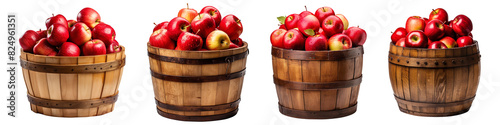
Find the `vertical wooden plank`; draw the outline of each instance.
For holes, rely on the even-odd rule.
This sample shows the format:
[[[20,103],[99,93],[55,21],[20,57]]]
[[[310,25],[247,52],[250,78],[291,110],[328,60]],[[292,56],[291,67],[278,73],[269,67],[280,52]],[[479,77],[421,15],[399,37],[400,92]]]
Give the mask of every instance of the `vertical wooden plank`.
[[[113,85],[112,89],[110,89],[110,96],[118,94],[117,91],[118,93],[118,86],[120,82],[119,79],[120,81],[121,73],[123,68],[118,69],[114,70],[114,75],[113,84],[110,85]],[[116,53],[115,62],[116,60],[120,60],[122,59],[123,53]],[[111,103],[107,112],[111,112],[114,108],[114,104],[115,106],[114,102],[112,105]]]
[[[85,73],[79,73],[78,76],[78,100],[89,100],[91,97],[92,88],[93,74]],[[78,65],[94,64],[94,57],[92,56],[83,56],[78,58]],[[89,115],[89,109],[78,109],[78,116],[80,117]],[[91,70],[93,69],[88,69]]]
[[[475,90],[477,85],[475,85],[475,79],[476,75],[477,75],[475,70],[474,65],[469,65],[467,74],[468,74],[467,89],[463,91],[467,91],[465,92],[465,96],[460,100],[465,100],[471,97],[473,96],[471,95],[475,95]],[[469,47],[467,50],[467,55],[472,55],[478,52],[474,51],[473,47]],[[467,109],[469,108],[469,104],[464,104],[462,110]]]
[[[230,81],[226,80],[227,81],[218,81],[217,87],[217,91],[216,104],[223,104],[227,103],[227,100],[229,92]],[[220,63],[219,66],[218,70],[220,74],[221,73],[226,74],[230,72],[231,65],[230,65],[226,63]],[[220,57],[223,57],[232,55],[233,53],[232,51],[228,51],[226,52],[222,52],[220,53]],[[215,111],[215,114],[220,114],[228,112],[225,110],[219,110],[221,111]]]
[[[47,77],[47,73],[41,72],[37,72],[35,73],[36,77],[36,83],[38,88],[39,94],[39,96],[38,97],[46,99],[50,99],[50,96],[48,88]],[[44,56],[35,55],[33,59],[34,59],[33,62],[41,63],[45,63],[46,61],[46,57]],[[51,109],[49,108],[42,107],[42,113],[46,115],[51,115]]]
[[[77,100],[78,98],[78,75],[76,74],[62,74],[60,75],[62,100]],[[60,61],[61,65],[77,65],[78,61],[78,59],[76,58],[61,58]],[[78,116],[78,112],[77,109],[63,109],[63,115],[66,117],[74,117]]]
[[[186,106],[200,106],[201,104],[201,83],[186,83],[184,84],[183,85],[183,105]],[[201,65],[182,65],[182,76],[201,76],[202,70],[202,69]],[[196,58],[198,59],[202,57],[202,54],[198,52],[182,52],[181,55],[182,58]],[[186,117],[187,116],[197,116],[201,115],[201,112],[185,112]]]
[[[61,100],[61,89],[60,78],[60,74],[56,73],[47,73],[47,78],[48,88],[51,101],[52,100]],[[52,116],[56,116],[60,117],[63,116],[62,110],[61,109],[51,108],[51,112]],[[59,61],[60,61],[59,58],[46,58],[46,63],[49,64],[60,64]]]
[[[418,84],[418,88],[419,102],[427,102],[427,87],[426,85],[427,81],[426,72],[427,74],[427,69],[419,68],[417,69],[418,75],[417,74]],[[427,57],[427,50],[419,50],[418,52],[418,56],[419,58],[423,58]],[[428,112],[427,109],[423,108],[424,107],[419,107],[418,111],[419,110],[421,112]],[[421,64],[425,62],[419,62]]]
[[[352,78],[357,78],[362,76],[363,60],[363,55],[359,55],[361,56],[356,57],[355,62],[355,66],[354,77]],[[357,104],[358,94],[359,96],[360,85],[352,87],[351,94],[350,104],[348,105],[352,106],[356,104]]]
[[[354,76],[354,71],[355,61],[353,57],[352,59],[342,60],[338,62],[338,80],[342,80],[340,81],[347,80],[352,80]],[[348,108],[349,106],[351,93],[351,89],[350,87],[348,88],[344,88],[338,89],[336,107],[336,109],[341,109]]]
[[[445,77],[446,81],[445,90],[445,102],[453,102],[453,96],[454,96],[453,92],[455,85],[454,86],[455,81],[454,72],[454,68],[447,68],[449,69],[445,69]],[[446,57],[454,57],[454,50],[447,50],[446,53]],[[453,109],[450,107],[445,107],[444,110],[446,112],[450,111]],[[452,62],[446,62],[446,65],[452,65]]]
[[[120,72],[115,70],[116,71],[108,71],[105,73],[104,84],[102,91],[101,98],[112,96],[114,94],[117,80],[116,79],[115,77],[118,77],[114,74],[118,74],[115,72]],[[112,109],[112,105],[102,105],[104,106],[100,106],[98,110],[98,115],[101,115],[106,113]],[[115,61],[118,55],[115,53],[113,54],[108,54],[106,58],[106,62],[111,62]]]
[[[411,68],[403,66],[401,70],[402,85],[404,94],[404,99],[407,100],[411,100],[410,82],[409,70]],[[410,53],[410,49],[403,48],[402,55],[403,56],[409,57]],[[407,109],[411,111],[414,111],[413,106],[407,105]],[[404,62],[407,60],[401,60],[400,61]]]
[[[398,65],[396,65],[396,78],[398,94],[397,93],[398,97],[399,98],[404,99],[405,97],[402,76],[403,72],[402,74],[403,67]],[[395,54],[398,55],[402,55],[403,53],[403,48],[401,47],[396,47]],[[399,107],[404,109],[408,109],[406,105],[407,104],[404,104],[398,103]]]
[[[426,102],[436,102],[437,98],[435,97],[437,97],[435,93],[435,89],[436,85],[435,80],[436,82],[435,73],[435,69],[425,69],[426,75],[426,80],[427,94],[427,98]],[[427,50],[427,57],[432,58],[436,56],[436,54],[435,50]],[[434,113],[436,112],[436,108],[425,108],[423,109],[427,109],[428,113]],[[433,62],[425,62],[423,62],[428,64],[426,65],[434,65]]]
[[[302,62],[299,60],[289,60],[288,62],[289,76],[289,80],[292,81],[299,82],[303,82],[302,75]],[[293,109],[302,110],[306,109],[305,108],[304,98],[304,94],[303,90],[290,90],[291,101],[292,103]]]
[[[419,99],[419,95],[418,91],[419,87],[418,82],[418,69],[420,68],[409,68],[409,78],[410,96],[410,100],[414,101],[418,101]],[[418,50],[416,49],[411,49],[410,52],[409,56],[412,57],[418,57]],[[420,109],[419,107],[413,106],[412,105],[412,109],[415,111],[419,111]],[[409,63],[417,63],[415,62],[406,62]],[[404,61],[406,61],[405,59]]]
[[[277,70],[277,77],[282,80],[289,80],[289,73],[288,64],[289,66],[288,60],[280,58],[276,58]],[[288,89],[278,86],[277,85],[278,94],[281,96],[280,101],[279,103],[284,106],[287,107],[293,107],[291,103],[291,100],[289,92],[285,91]]]
[[[320,67],[321,73],[321,82],[333,82],[338,80],[338,61],[321,61],[321,69]],[[329,90],[321,90],[321,110],[325,111],[330,110],[334,110],[336,106],[337,100],[337,89],[331,89]]]
[[[204,82],[201,87],[201,105],[204,106],[215,105],[216,96],[217,92],[217,82]],[[208,64],[202,66],[202,75],[205,76],[210,76],[219,75],[218,64]],[[219,53],[211,52],[204,52],[202,56],[202,58],[214,58],[219,57]],[[201,112],[201,115],[205,116],[208,115],[214,115],[214,111],[203,111],[205,112]]]
[[[30,71],[26,69],[22,68],[23,75],[27,90],[28,94],[32,96],[34,96],[34,93],[32,87],[32,83]],[[28,61],[29,61],[26,53],[22,52],[20,58],[25,60]],[[36,105],[30,104],[31,108],[31,109],[33,112],[37,112]]]
[[[242,77],[234,79],[230,80],[229,79],[230,84],[229,88],[228,97],[226,102],[228,103],[233,102],[239,99],[240,97],[239,93],[240,93],[242,86]],[[244,60],[237,60],[233,62],[232,62],[230,67],[230,71],[231,73],[238,72],[244,69]],[[231,51],[233,51],[233,55],[242,53],[246,51],[246,49],[242,48],[244,49],[236,49]],[[236,108],[232,109],[228,109],[225,111],[229,112],[235,110]]]
[[[29,71],[30,77],[30,78],[32,81],[31,83],[33,91],[33,96],[38,97],[40,97],[40,91],[38,85],[39,87],[39,81],[37,77],[38,75],[39,77],[39,72],[33,71]],[[35,56],[36,55],[28,55],[27,57],[29,61],[34,61],[32,62],[36,61]],[[36,106],[36,112],[38,113],[42,113],[43,115],[43,110],[41,106]]]
[[[302,71],[303,81],[306,82],[316,83],[321,82],[321,65],[320,61],[302,61]],[[306,90],[308,91],[304,91],[304,96],[305,110],[314,111],[320,111],[321,109],[321,98],[320,100],[321,95],[320,91],[314,90]]]
[[[162,103],[167,103],[165,96],[166,95],[164,89],[163,80],[153,77],[152,76],[152,81],[154,89],[155,97],[155,99]],[[150,57],[149,58],[150,66],[150,70],[153,72],[158,73],[162,73],[163,75],[161,64],[161,62],[157,60]],[[149,47],[148,45],[148,52],[154,54],[160,55],[158,48]],[[161,108],[157,106],[158,109],[164,112],[169,112],[165,109]]]
[[[164,90],[165,95],[165,99],[168,104],[183,106],[183,89],[183,83],[177,82],[163,81],[162,85]],[[166,62],[161,61],[161,70],[162,74],[177,76],[182,76],[182,72],[183,68],[181,64]],[[161,55],[173,57],[181,57],[181,51],[177,51],[164,49],[159,49],[159,54]],[[184,115],[185,113],[181,111],[178,111],[168,110],[168,113],[176,114],[180,115]]]
[[[91,98],[92,99],[99,99],[101,96],[104,83],[104,79],[105,73],[93,73],[92,78]],[[94,59],[94,63],[105,63],[106,61],[106,56],[104,55],[100,55],[102,56],[95,56]],[[94,108],[91,108],[89,112],[89,115],[92,116],[96,116],[98,112],[98,107]]]
[[[440,103],[444,103],[445,101],[445,93],[446,79],[445,70],[441,68],[437,69],[436,70],[435,83],[436,85],[435,90],[436,102]],[[448,50],[443,49],[440,49],[436,50],[436,55],[434,55],[438,58],[442,58],[446,57],[446,51]],[[444,113],[445,111],[444,107],[437,107],[436,109],[436,113]],[[445,65],[441,62],[437,62],[437,65]],[[435,64],[436,66],[436,62],[432,62],[434,66]]]

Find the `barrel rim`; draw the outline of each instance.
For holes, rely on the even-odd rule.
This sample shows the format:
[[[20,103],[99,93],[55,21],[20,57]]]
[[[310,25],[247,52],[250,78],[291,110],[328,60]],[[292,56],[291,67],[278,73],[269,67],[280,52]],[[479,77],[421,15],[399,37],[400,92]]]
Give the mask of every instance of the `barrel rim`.
[[[332,51],[327,50],[323,51],[309,51],[299,50],[285,49],[273,46],[272,49],[271,53],[274,57],[286,59],[299,60],[321,61],[329,61],[342,60],[359,57],[360,56],[364,54],[364,50],[363,46],[359,46],[352,48],[344,50]]]
[[[476,40],[474,40],[472,45],[467,46],[463,47],[448,48],[446,49],[436,49],[420,48],[404,47],[398,46],[396,45],[392,42],[390,42],[390,45],[395,47],[398,48],[404,48],[406,50],[421,50],[419,51],[424,50],[454,50],[465,49],[475,47],[479,46],[478,45],[478,41]]]
[[[147,44],[148,48],[152,48],[162,50],[167,50],[175,52],[182,52],[199,53],[207,53],[218,52],[216,53],[222,52],[226,52],[242,49],[248,48],[248,43],[244,41],[243,42],[243,46],[237,48],[233,48],[221,50],[212,50],[196,51],[190,51],[180,50],[168,49],[157,47],[150,45],[150,43],[148,40]]]
[[[120,44],[121,50],[121,51],[116,53],[112,53],[103,55],[99,55],[85,56],[78,56],[74,57],[64,56],[53,56],[39,55],[35,54],[22,51],[21,50],[21,55],[25,54],[27,55],[31,55],[35,57],[51,58],[67,59],[77,59],[81,57],[97,57],[102,56],[106,57],[110,55],[117,54],[121,54],[125,52],[125,47],[121,45]]]

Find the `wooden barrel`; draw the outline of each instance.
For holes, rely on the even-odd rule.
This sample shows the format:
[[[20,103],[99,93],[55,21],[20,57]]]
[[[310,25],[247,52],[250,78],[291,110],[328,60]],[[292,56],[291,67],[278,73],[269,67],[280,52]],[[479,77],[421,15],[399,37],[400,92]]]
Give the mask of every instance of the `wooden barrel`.
[[[272,48],[274,79],[279,100],[279,109],[282,114],[293,117],[311,119],[322,119],[335,118],[347,116],[356,112],[358,94],[362,76],[363,50],[362,45],[351,49],[340,51],[306,51],[288,50],[275,47]]]
[[[125,64],[125,49],[122,45],[122,52],[104,55],[71,57],[35,55],[30,53],[21,52],[20,60],[25,83],[27,87],[28,95],[28,99],[31,104],[31,111],[49,116],[64,117],[83,117],[103,115],[112,111],[118,96],[118,88],[121,79],[123,68]]]
[[[165,49],[154,47],[148,43],[148,52],[153,85],[157,107],[157,111],[160,115],[171,119],[187,121],[209,121],[225,119],[236,115],[240,98],[246,66],[246,61],[248,53],[248,46],[245,42],[243,47],[225,50],[209,51],[184,51]]]
[[[389,68],[390,78],[395,97],[402,112],[419,116],[433,116],[433,117],[457,115],[467,112],[471,106],[473,100],[478,87],[480,71],[480,54],[476,40],[473,45],[465,47],[448,49],[435,49],[409,48],[397,46],[391,43],[389,55]]]

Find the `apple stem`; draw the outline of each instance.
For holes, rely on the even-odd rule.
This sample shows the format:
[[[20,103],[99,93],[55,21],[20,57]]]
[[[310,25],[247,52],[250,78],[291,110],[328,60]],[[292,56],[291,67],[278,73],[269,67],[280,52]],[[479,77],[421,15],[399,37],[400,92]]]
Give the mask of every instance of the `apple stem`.
[[[157,24],[154,22],[153,24],[156,26]]]
[[[306,5],[304,6],[306,11],[307,11],[307,6]]]
[[[323,12],[326,12],[325,7],[322,7]]]
[[[52,17],[54,17],[54,14],[52,12]]]
[[[186,3],[187,5],[187,9],[189,9],[189,5],[190,4]]]

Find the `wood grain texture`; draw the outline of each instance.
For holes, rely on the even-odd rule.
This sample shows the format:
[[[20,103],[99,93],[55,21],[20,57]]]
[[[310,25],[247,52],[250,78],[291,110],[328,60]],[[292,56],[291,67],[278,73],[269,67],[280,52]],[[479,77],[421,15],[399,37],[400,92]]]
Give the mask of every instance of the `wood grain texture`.
[[[155,97],[159,102],[170,105],[181,106],[212,106],[230,103],[240,99],[241,91],[243,84],[243,77],[227,80],[222,80],[210,82],[175,82],[163,79],[152,77]],[[237,60],[233,62],[214,64],[203,64],[199,65],[193,64],[185,64],[163,61],[165,60],[159,60],[149,57],[151,71],[162,74],[172,76],[188,76],[195,77],[225,75],[241,71],[246,68],[246,58]],[[148,52],[157,55],[167,57],[172,57],[188,59],[203,59],[222,58],[247,52],[247,45],[245,42],[245,46],[235,49],[215,51],[181,51],[158,48],[148,45]],[[206,117],[224,114],[231,113],[237,109],[237,105],[235,108],[212,111],[177,111],[156,106],[158,109],[166,114],[175,115],[182,117]],[[188,119],[179,119],[182,120],[190,120]]]
[[[406,101],[398,100],[398,104],[401,111],[409,114],[423,116],[447,116],[456,115],[467,112],[472,104],[472,100],[477,90],[479,74],[476,70],[480,70],[480,61],[474,59],[478,58],[471,58],[467,60],[462,60],[466,57],[479,55],[479,51],[476,42],[474,45],[460,48],[446,49],[438,49],[404,48],[391,44],[389,53],[404,57],[415,58],[421,58],[423,62],[413,62],[409,61],[406,63],[415,63],[418,65],[424,65],[441,66],[432,68],[426,67],[410,67],[397,63],[390,62],[395,60],[391,60],[392,55],[389,59],[389,73],[395,97]],[[455,65],[456,63],[473,62],[478,62],[465,65]],[[433,60],[446,58],[449,61],[438,62]],[[399,62],[408,60],[396,60]]]
[[[103,72],[99,73],[55,73],[53,72],[49,73],[33,71],[23,68],[23,74],[28,91],[29,94],[35,97],[52,100],[80,100],[99,99],[117,94],[118,84],[123,68],[122,66],[121,68],[114,71],[116,73],[107,75]],[[120,60],[124,58],[124,48],[122,48],[122,52],[112,54],[93,56],[67,57],[57,56],[46,56],[38,55],[22,52],[20,58],[26,61],[43,64],[73,66],[97,64],[106,62],[108,58],[112,58],[115,60]],[[112,111],[112,105],[105,106],[108,108],[93,108],[71,109],[48,108],[31,104],[32,111],[46,115],[60,117],[85,117],[101,115]],[[113,84],[115,87],[105,87],[106,84]],[[92,71],[97,69],[88,69]],[[108,95],[103,96],[103,93]],[[119,56],[114,56],[118,54]]]

